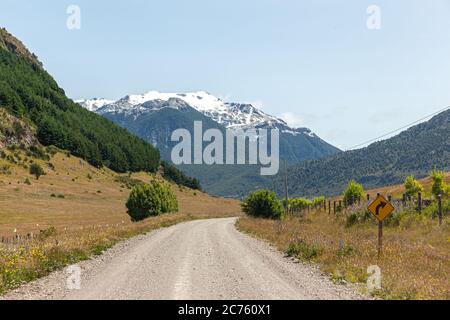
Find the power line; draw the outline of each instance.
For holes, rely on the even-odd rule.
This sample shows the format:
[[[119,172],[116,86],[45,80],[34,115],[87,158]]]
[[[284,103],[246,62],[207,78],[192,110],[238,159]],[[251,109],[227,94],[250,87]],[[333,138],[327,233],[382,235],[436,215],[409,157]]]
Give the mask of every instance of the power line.
[[[407,128],[413,125],[423,121],[450,108],[450,107],[446,107],[433,113],[413,122],[394,130],[375,138],[371,139],[367,141],[356,145],[349,148],[347,148],[347,150],[351,150],[379,140],[383,138],[399,131]]]

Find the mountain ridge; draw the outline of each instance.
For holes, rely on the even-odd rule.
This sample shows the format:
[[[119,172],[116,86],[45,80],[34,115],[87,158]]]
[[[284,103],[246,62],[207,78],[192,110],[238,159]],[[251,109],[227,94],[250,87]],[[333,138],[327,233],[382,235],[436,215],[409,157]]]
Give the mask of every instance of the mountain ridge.
[[[171,141],[171,133],[180,128],[187,129],[193,137],[195,121],[201,121],[203,130],[212,129],[217,129],[225,135],[225,130],[248,129],[279,129],[280,135],[279,146],[280,158],[292,164],[307,160],[319,159],[340,152],[340,150],[322,140],[309,129],[305,128],[291,128],[282,120],[266,113],[250,104],[225,102],[203,91],[191,93],[161,93],[157,91],[152,91],[141,95],[128,95],[112,103],[107,99],[77,100],[80,105],[101,115],[132,132],[159,149],[163,160],[171,162],[171,151],[178,142]],[[236,193],[240,186],[260,186],[264,180],[259,177],[259,165],[205,165],[183,164],[176,166],[188,175],[199,179],[204,190],[212,194],[233,197],[242,197],[248,190]],[[235,177],[242,177],[239,182]]]
[[[435,168],[446,171],[450,170],[450,109],[436,115],[429,120],[411,127],[395,136],[388,139],[375,142],[364,148],[343,152],[326,158],[302,163],[289,167],[289,190],[293,195],[304,196],[311,196],[320,194],[327,195],[335,195],[341,193],[350,180],[354,179],[366,188],[374,188],[402,183],[407,175],[415,175],[418,179],[426,176]],[[283,178],[279,175],[276,185],[280,184]],[[277,188],[277,192],[281,194],[283,192],[281,188]]]
[[[219,124],[229,129],[243,129],[259,127],[270,128],[280,128],[285,132],[293,135],[306,134],[312,137],[317,137],[309,128],[292,128],[283,120],[275,116],[270,115],[249,103],[225,102],[218,98],[204,91],[184,93],[164,93],[157,91],[150,91],[140,95],[128,95],[115,101],[107,99],[99,98],[74,100],[79,104],[89,110],[102,115],[109,113],[123,113],[128,114],[133,113],[137,116],[141,113],[149,112],[153,110],[143,107],[153,101],[168,101],[172,99],[178,99],[183,101],[196,110],[202,113]]]

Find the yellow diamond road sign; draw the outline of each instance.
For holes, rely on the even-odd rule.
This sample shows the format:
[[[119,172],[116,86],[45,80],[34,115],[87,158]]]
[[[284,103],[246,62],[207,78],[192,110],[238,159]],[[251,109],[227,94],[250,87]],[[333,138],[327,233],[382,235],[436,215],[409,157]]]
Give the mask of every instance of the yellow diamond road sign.
[[[390,214],[395,210],[394,206],[387,200],[382,196],[380,195],[368,206],[368,210],[381,222],[382,221]]]

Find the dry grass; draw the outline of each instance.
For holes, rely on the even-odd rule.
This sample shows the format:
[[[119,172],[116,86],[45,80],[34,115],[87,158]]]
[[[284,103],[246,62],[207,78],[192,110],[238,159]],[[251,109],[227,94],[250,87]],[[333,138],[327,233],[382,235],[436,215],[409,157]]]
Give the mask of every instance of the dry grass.
[[[84,227],[77,230],[55,231],[50,228],[43,231],[37,239],[16,245],[0,245],[0,294],[17,287],[24,283],[46,275],[65,266],[87,259],[93,255],[97,255],[118,242],[140,234],[144,234],[155,229],[166,227],[188,220],[218,217],[224,217],[220,213],[216,215],[203,213],[192,214],[172,213],[150,218],[140,222],[127,225],[123,224],[98,227]]]
[[[12,174],[0,174],[0,236],[14,236],[14,229],[19,234],[36,233],[45,228],[53,226],[60,230],[65,228],[70,229],[100,225],[121,223],[132,224],[124,206],[130,192],[126,184],[115,181],[119,175],[107,169],[98,169],[75,157],[69,157],[59,152],[49,161],[56,169],[50,169],[45,161],[32,159],[43,167],[46,174],[37,180],[29,174],[27,169],[16,165],[12,167]],[[202,192],[183,188],[173,185],[173,189],[179,201],[180,213],[185,214],[206,215],[237,215],[240,211],[239,202],[232,200],[212,197]],[[156,178],[145,173],[132,174],[131,178],[143,181],[149,181]],[[31,185],[24,183],[28,177]]]
[[[378,265],[382,272],[382,290],[373,293],[376,296],[387,299],[450,299],[450,246],[450,222],[447,217],[442,226],[438,226],[436,220],[406,219],[397,227],[385,227],[383,253],[380,259],[377,258],[377,225],[372,222],[361,223],[350,227],[345,227],[345,217],[329,215],[328,213],[318,211],[303,217],[289,217],[281,221],[269,220],[245,217],[238,220],[238,228],[242,231],[268,241],[283,251],[294,248],[296,256],[304,260],[315,262],[336,281],[344,280],[355,283],[365,283],[367,279],[367,267],[373,265]],[[301,243],[296,248],[291,245]],[[366,286],[361,286],[363,291]]]
[[[41,234],[38,239],[17,244],[0,245],[0,293],[47,274],[66,265],[87,259],[94,254],[99,254],[104,250],[121,240],[159,228],[168,226],[187,220],[240,215],[239,201],[212,197],[204,193],[175,185],[171,185],[179,202],[180,211],[150,218],[138,223],[132,223],[126,212],[125,203],[130,192],[129,186],[123,181],[118,181],[118,176],[126,181],[133,179],[145,182],[160,177],[143,173],[129,175],[119,175],[107,169],[98,169],[75,157],[69,157],[62,153],[58,153],[49,160],[54,170],[44,160],[32,159],[46,170],[46,175],[37,180],[31,176],[23,165],[12,165],[8,173],[0,173],[0,236],[11,237],[16,233],[23,235],[28,233]],[[27,178],[32,184],[25,183]]]

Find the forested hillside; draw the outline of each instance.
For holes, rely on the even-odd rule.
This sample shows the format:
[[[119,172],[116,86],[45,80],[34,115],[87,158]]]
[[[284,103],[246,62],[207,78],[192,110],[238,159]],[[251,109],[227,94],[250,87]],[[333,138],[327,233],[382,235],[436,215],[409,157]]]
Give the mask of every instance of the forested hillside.
[[[316,195],[323,194],[330,195],[340,193],[351,179],[355,179],[367,188],[371,188],[401,183],[408,175],[413,174],[420,178],[428,175],[429,171],[435,168],[446,171],[450,170],[450,109],[437,115],[428,121],[415,126],[390,139],[374,143],[365,148],[344,152],[322,160],[306,162],[290,168],[289,173],[289,189],[292,195]],[[277,186],[282,186],[282,177],[278,178]],[[279,193],[283,192],[282,187],[277,187]]]
[[[36,128],[39,141],[45,145],[54,145],[62,149],[69,150],[73,155],[81,157],[97,167],[104,165],[118,172],[135,171],[144,171],[155,172],[159,165],[159,151],[146,142],[102,117],[84,109],[65,96],[63,89],[59,88],[55,80],[46,72],[37,58],[26,49],[23,44],[11,35],[4,29],[0,29],[0,105],[16,116],[31,122]]]

